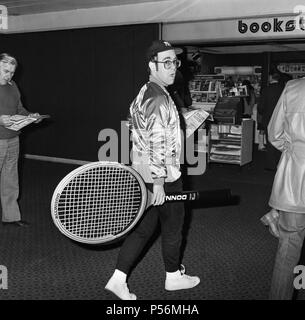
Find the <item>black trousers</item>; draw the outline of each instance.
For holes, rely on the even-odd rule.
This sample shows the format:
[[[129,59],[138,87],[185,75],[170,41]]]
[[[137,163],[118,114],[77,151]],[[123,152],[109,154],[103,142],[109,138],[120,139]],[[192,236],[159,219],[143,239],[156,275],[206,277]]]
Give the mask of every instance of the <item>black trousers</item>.
[[[160,221],[161,227],[161,232],[162,254],[165,266],[165,270],[168,272],[174,272],[180,269],[180,250],[182,239],[182,231],[184,220],[184,216],[185,212],[184,207],[184,203],[180,202],[174,202],[170,203],[165,203],[161,206],[151,206],[144,214],[144,215],[135,228],[126,238],[122,246],[119,254],[116,268],[128,274],[142,252],[144,248],[155,231],[158,221]],[[180,178],[177,181],[164,184],[165,193],[166,192],[182,191],[182,182]],[[152,190],[152,184],[147,184],[148,189]]]

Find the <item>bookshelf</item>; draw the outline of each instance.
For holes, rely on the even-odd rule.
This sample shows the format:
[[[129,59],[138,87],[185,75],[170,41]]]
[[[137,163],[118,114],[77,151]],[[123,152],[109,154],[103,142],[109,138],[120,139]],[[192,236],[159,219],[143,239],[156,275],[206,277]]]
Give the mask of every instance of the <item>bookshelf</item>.
[[[253,141],[253,129],[254,121],[251,119],[243,119],[240,125],[226,124],[212,124],[210,129],[210,133],[209,154],[208,156],[209,162],[224,163],[236,164],[242,166],[252,161]]]
[[[193,80],[189,82],[189,89],[191,94],[192,102],[192,108],[201,108],[208,112],[212,112],[214,108],[218,99],[221,94],[221,81],[224,81],[224,75],[207,75],[199,74],[195,75]]]

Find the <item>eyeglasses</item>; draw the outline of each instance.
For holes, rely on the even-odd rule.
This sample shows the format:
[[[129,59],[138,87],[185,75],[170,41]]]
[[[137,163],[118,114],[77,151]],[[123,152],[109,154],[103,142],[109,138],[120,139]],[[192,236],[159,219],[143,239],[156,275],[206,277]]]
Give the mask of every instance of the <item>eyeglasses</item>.
[[[164,68],[167,69],[173,68],[172,67],[174,64],[175,68],[179,68],[181,65],[181,61],[177,59],[173,59],[175,60],[169,60],[161,61],[153,60],[153,62],[158,63],[162,63],[164,64]]]

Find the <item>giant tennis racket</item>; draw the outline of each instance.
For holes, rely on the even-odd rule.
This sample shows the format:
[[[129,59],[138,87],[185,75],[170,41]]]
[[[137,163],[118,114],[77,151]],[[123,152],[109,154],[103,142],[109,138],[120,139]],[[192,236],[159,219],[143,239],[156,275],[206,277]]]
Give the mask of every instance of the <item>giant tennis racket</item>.
[[[54,192],[51,204],[51,212],[53,220],[56,226],[63,234],[71,239],[82,243],[93,244],[101,244],[110,242],[124,235],[134,227],[147,207],[151,205],[151,192],[147,190],[144,181],[137,171],[130,167],[116,162],[102,162],[93,162],[82,166],[72,171],[59,183]],[[197,199],[207,200],[213,197],[215,201],[230,202],[231,197],[231,193],[229,189],[220,189],[222,190],[198,192],[191,191],[169,194],[166,195],[166,201],[176,201],[199,200]]]

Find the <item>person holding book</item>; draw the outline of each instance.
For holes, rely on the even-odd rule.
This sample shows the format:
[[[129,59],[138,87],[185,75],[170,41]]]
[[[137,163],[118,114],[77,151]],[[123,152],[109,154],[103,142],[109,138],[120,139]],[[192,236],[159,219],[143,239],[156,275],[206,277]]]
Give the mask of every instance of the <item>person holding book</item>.
[[[19,206],[17,201],[19,194],[18,168],[19,148],[19,137],[20,131],[11,130],[9,128],[13,123],[10,116],[17,115],[30,115],[37,118],[36,122],[40,122],[39,113],[32,113],[32,114],[25,109],[22,104],[19,90],[16,84],[12,79],[17,66],[17,60],[12,56],[6,53],[2,53],[0,56],[0,169],[0,179],[1,183],[0,188],[0,195],[2,210],[2,225],[6,226],[10,225],[19,227],[28,226],[27,222],[21,220],[21,216]]]

